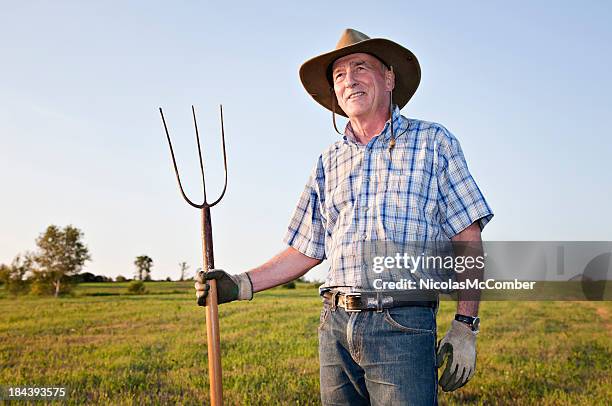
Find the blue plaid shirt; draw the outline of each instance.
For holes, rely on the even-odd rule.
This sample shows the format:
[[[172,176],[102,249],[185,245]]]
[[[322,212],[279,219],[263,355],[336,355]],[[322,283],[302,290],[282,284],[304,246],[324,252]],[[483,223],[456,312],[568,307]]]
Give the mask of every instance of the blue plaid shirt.
[[[365,146],[356,142],[350,123],[346,125],[344,138],[335,143],[320,155],[302,194],[291,220],[284,240],[287,244],[309,257],[329,260],[330,268],[321,291],[334,287],[344,291],[360,290],[361,252],[364,242],[385,240],[403,244],[413,241],[447,241],[473,223],[479,221],[481,229],[492,219],[493,213],[469,171],[458,140],[443,125],[403,117],[397,105],[392,113],[396,146],[389,153],[390,129],[388,120],[381,134],[374,137]]]

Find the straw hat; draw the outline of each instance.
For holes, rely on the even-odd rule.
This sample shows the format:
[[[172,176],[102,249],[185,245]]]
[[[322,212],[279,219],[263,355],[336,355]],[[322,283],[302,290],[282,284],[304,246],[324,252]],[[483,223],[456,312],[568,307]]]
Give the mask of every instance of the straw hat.
[[[331,111],[333,102],[335,112],[346,117],[346,113],[338,106],[331,80],[331,67],[334,61],[349,54],[360,53],[366,53],[375,56],[389,67],[393,67],[395,75],[395,87],[393,91],[393,102],[401,108],[405,106],[416,91],[420,82],[420,67],[417,59],[411,51],[390,40],[381,38],[370,38],[361,32],[351,29],[346,29],[343,33],[334,50],[315,57],[305,62],[300,68],[300,79],[307,92],[321,105]]]

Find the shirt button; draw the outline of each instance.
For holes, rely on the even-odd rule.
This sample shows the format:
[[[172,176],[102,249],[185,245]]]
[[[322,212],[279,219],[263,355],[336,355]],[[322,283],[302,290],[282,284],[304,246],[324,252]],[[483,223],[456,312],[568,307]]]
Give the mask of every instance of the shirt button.
[[[363,210],[365,212],[369,211],[368,210],[368,207],[364,207]]]
[[[362,234],[362,239],[365,240],[367,239],[367,234],[365,233]]]
[[[369,182],[370,181],[370,177],[365,177],[365,182]]]

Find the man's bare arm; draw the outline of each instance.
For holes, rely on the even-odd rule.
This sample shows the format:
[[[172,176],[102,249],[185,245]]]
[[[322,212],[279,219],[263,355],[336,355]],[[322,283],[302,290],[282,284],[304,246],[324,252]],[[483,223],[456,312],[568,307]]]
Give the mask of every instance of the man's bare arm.
[[[250,278],[253,286],[253,293],[261,291],[289,282],[302,276],[309,270],[323,261],[316,259],[307,256],[291,247],[289,247],[262,265],[247,272]]]
[[[477,257],[483,255],[481,240],[481,231],[479,223],[475,222],[462,231],[450,239],[455,243],[456,242],[460,244],[454,244],[455,248],[455,255],[468,256]],[[478,316],[480,292],[478,289],[469,291],[459,290],[458,297],[457,313],[469,316]],[[457,273],[457,281],[460,282],[468,279],[478,279],[482,281],[484,270],[472,270],[461,273]],[[465,300],[467,296],[470,300]]]

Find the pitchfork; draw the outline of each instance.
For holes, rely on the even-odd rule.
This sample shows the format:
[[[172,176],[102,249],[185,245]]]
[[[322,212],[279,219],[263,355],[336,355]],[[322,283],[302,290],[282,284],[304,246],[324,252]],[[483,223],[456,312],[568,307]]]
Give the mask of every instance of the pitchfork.
[[[203,198],[203,203],[199,204],[195,203],[187,197],[182,185],[169,133],[161,106],[159,109],[166,134],[176,176],[181,194],[188,204],[201,210],[202,237],[203,247],[204,274],[214,268],[213,241],[210,208],[218,204],[225,194],[227,186],[227,166],[223,120],[223,114],[222,105],[220,105],[221,129],[225,177],[224,186],[220,196],[212,203],[208,203],[206,195],[206,188],[203,161],[195,110],[192,105],[192,112],[196,136],[202,180]],[[206,305],[206,314],[207,336],[211,405],[216,406],[222,405],[222,374],[220,352],[220,344],[217,291],[216,280],[209,280],[210,287],[204,303],[202,296],[197,300],[200,306]]]

